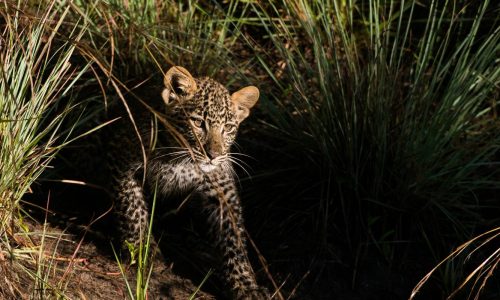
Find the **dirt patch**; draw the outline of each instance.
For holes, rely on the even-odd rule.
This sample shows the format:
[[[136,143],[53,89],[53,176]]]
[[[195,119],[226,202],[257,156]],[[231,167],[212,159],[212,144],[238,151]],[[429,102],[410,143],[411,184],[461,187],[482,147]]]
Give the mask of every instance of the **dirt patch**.
[[[43,226],[32,220],[25,220],[26,233],[12,235],[14,246],[10,253],[15,252],[14,256],[4,249],[0,254],[0,285],[0,299],[30,299],[34,298],[49,299],[61,296],[67,299],[126,299],[128,294],[125,280],[114,257],[104,253],[92,242],[49,225]],[[167,266],[162,260],[156,259],[153,265],[153,269],[148,286],[147,299],[189,299],[193,294],[195,299],[216,299],[206,293],[197,290],[197,286],[187,279],[182,278],[172,273],[172,265]],[[135,293],[135,279],[136,265],[126,267],[125,274],[134,293]]]

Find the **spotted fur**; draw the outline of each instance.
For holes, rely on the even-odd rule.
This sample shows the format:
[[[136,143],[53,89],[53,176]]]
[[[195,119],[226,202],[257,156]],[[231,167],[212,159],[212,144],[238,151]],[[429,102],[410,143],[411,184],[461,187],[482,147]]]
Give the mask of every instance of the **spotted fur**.
[[[231,95],[224,86],[210,78],[194,78],[183,67],[173,67],[167,73],[164,81],[165,87],[161,95],[163,100],[162,107],[156,111],[148,110],[135,117],[135,128],[130,120],[120,119],[121,125],[110,130],[106,138],[112,178],[111,186],[116,203],[116,211],[123,238],[132,243],[137,244],[146,236],[149,218],[145,195],[147,187],[155,187],[159,193],[168,199],[169,195],[183,193],[193,195],[200,199],[210,225],[209,235],[214,245],[221,254],[223,261],[220,272],[229,286],[234,299],[269,299],[268,293],[257,285],[254,273],[247,257],[242,211],[234,177],[230,149],[235,139],[239,124],[249,115],[250,110],[257,101],[259,96],[258,88],[246,87]]]

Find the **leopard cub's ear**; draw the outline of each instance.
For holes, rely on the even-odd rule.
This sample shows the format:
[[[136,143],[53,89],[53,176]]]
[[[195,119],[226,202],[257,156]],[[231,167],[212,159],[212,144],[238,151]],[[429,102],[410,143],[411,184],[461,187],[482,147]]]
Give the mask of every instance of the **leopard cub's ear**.
[[[259,98],[259,91],[257,87],[253,86],[249,86],[243,88],[236,92],[231,95],[232,104],[235,111],[236,117],[239,122],[243,121],[250,114],[250,110],[257,102]]]
[[[162,98],[166,105],[170,104],[175,101],[181,101],[186,100],[192,98],[195,93],[197,89],[196,83],[194,79],[190,73],[185,68],[178,66],[174,66],[169,69],[166,74],[164,78],[164,83],[165,87],[162,93]]]

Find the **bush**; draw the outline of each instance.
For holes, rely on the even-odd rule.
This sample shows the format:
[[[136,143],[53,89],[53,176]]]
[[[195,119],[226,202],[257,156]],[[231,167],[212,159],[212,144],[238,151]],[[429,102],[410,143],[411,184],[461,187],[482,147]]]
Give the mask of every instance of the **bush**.
[[[438,261],[452,245],[468,238],[480,227],[488,225],[483,219],[485,209],[498,208],[494,196],[499,189],[498,153],[500,142],[496,112],[499,85],[498,56],[500,33],[496,11],[488,0],[480,3],[431,1],[425,4],[414,1],[298,1],[274,1],[267,5],[253,6],[273,51],[257,53],[257,59],[273,81],[273,91],[262,107],[266,142],[257,144],[259,149],[271,145],[262,157],[271,157],[263,168],[257,190],[265,189],[269,195],[253,191],[248,194],[267,199],[259,210],[267,212],[256,230],[271,235],[297,239],[297,233],[303,232],[304,243],[285,242],[310,255],[333,260],[338,255],[345,255],[355,283],[361,262],[372,263],[376,252],[390,265],[398,266],[405,260],[419,270],[423,258],[430,265]]]

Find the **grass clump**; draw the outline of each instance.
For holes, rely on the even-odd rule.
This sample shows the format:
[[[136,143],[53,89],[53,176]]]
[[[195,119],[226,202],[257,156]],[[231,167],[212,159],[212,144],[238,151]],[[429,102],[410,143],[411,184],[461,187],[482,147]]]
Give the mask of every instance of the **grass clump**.
[[[235,38],[227,38],[231,33],[231,24],[228,20],[233,18],[238,19],[238,14],[244,15],[245,11],[233,10],[230,15],[224,16],[222,10],[216,6],[208,3],[192,1],[95,1],[90,4],[85,1],[74,1],[76,16],[88,20],[89,26],[88,35],[85,36],[85,47],[83,53],[88,59],[95,62],[95,67],[102,72],[97,74],[106,86],[111,78],[133,86],[129,81],[140,78],[139,82],[153,78],[162,78],[162,73],[172,65],[182,65],[196,73],[212,75],[224,68],[231,67],[236,71],[229,49],[231,43],[235,44]],[[105,88],[104,93],[108,92]]]
[[[74,106],[72,100],[73,88],[85,70],[84,66],[79,68],[72,66],[71,60],[76,48],[76,44],[82,36],[83,31],[75,27],[66,28],[63,23],[67,21],[68,9],[57,7],[55,2],[49,2],[33,7],[20,0],[17,5],[10,2],[1,2],[0,7],[1,26],[0,49],[0,195],[0,255],[4,264],[7,259],[10,263],[11,275],[22,269],[34,281],[23,288],[19,289],[15,278],[3,278],[10,290],[1,290],[2,297],[8,298],[21,296],[32,291],[34,297],[46,297],[58,289],[46,281],[53,262],[43,254],[43,244],[37,244],[31,238],[27,226],[23,223],[24,215],[20,208],[20,202],[43,171],[47,168],[57,152],[68,140],[71,128],[62,128],[63,121]],[[42,242],[46,235],[45,230],[42,234]],[[40,274],[44,269],[46,274]]]
[[[274,91],[264,105],[266,131],[275,148],[271,150],[270,170],[262,174],[266,181],[262,186],[274,186],[268,204],[261,208],[278,218],[286,214],[288,218],[270,229],[277,235],[308,229],[309,248],[315,249],[317,257],[332,257],[336,247],[345,248],[347,253],[355,253],[351,257],[352,282],[357,282],[361,262],[373,259],[373,250],[389,264],[397,265],[398,257],[434,262],[453,243],[467,238],[480,226],[487,226],[481,220],[483,208],[495,206],[493,194],[486,191],[499,191],[498,153],[500,142],[496,110],[500,76],[498,58],[500,32],[493,4],[488,1],[473,4],[466,1],[429,1],[425,4],[415,1],[297,1],[275,1],[253,7],[275,51],[257,53],[257,59],[273,80]],[[294,182],[287,186],[281,183],[283,178]],[[282,168],[281,176],[276,176],[276,168]]]
[[[32,19],[18,10],[14,13],[8,10],[17,10],[5,3],[2,4],[4,11],[3,17],[6,22],[3,28],[1,55],[2,64],[0,90],[2,96],[0,104],[1,130],[1,148],[2,146],[0,193],[3,207],[9,212],[14,207],[18,205],[19,201],[50,161],[64,139],[58,135],[59,127],[69,106],[60,108],[58,100],[67,95],[82,72],[71,67],[70,58],[76,46],[69,42],[61,43],[57,39],[56,33],[64,19],[64,15],[60,19],[56,18],[58,12],[50,9],[37,20]],[[58,108],[60,112],[55,118],[48,120],[47,115]],[[78,40],[82,35],[74,32],[71,37]],[[8,214],[4,214],[4,220],[9,220]]]

